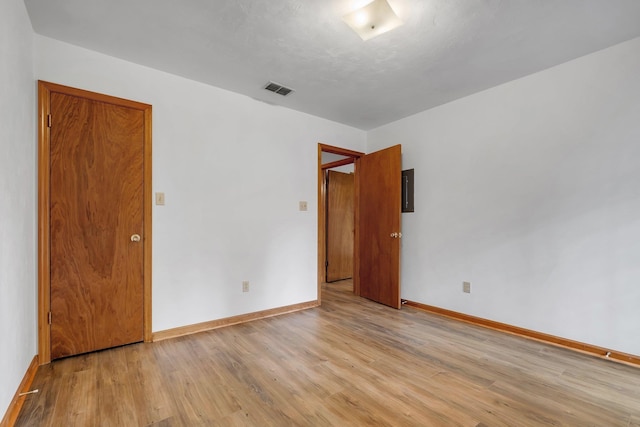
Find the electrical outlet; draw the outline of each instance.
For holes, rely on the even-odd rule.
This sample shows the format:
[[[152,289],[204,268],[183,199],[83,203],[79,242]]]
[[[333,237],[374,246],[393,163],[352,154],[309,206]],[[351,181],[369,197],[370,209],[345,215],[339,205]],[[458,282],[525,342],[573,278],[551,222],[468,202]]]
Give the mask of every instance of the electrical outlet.
[[[471,293],[471,282],[463,281],[463,292],[466,293]]]
[[[243,281],[242,284],[242,291],[245,292],[249,292],[250,286],[250,285],[249,281]]]

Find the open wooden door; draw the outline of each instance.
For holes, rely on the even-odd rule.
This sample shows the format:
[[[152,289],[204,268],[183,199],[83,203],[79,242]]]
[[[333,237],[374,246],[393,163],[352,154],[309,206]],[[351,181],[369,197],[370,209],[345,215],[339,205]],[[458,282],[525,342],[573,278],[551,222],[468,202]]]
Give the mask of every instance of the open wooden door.
[[[400,292],[400,249],[401,225],[401,146],[398,145],[360,157],[356,162],[356,190],[357,194],[356,221],[356,288],[361,296],[398,309],[401,307]]]
[[[353,277],[354,231],[354,221],[355,217],[354,206],[355,197],[354,174],[350,173],[345,173],[329,170],[327,174],[327,242],[326,269],[326,282],[332,282]]]

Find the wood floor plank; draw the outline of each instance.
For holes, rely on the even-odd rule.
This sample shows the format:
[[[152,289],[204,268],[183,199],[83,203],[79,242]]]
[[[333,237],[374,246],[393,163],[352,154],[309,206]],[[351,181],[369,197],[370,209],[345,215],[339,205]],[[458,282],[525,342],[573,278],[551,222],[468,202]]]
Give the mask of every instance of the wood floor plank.
[[[467,427],[534,426],[640,426],[640,369],[434,315],[408,307],[398,311],[352,295],[350,281],[323,285],[322,307],[154,343],[137,344],[60,360],[39,368],[32,386],[40,392],[27,396],[16,426],[142,426],[149,427],[214,426],[463,426]]]
[[[490,390],[498,395],[519,401],[527,400],[530,405],[550,419],[556,420],[569,425],[579,425],[580,420],[589,419],[592,425],[625,426],[628,416],[624,411],[611,411],[606,408],[575,397],[575,395],[567,394],[563,387],[553,386],[542,390],[538,387],[532,389],[529,384],[508,384],[501,382],[493,385]]]
[[[135,408],[138,418],[139,425],[162,425],[161,422],[167,423],[173,412],[172,410],[168,384],[164,381],[151,347],[143,345],[132,346],[131,350],[125,354],[126,358],[127,368],[130,376],[131,390],[133,395]]]
[[[102,427],[114,427],[128,425],[142,425],[138,420],[138,414],[132,388],[132,376],[129,371],[125,354],[133,349],[120,347],[105,352],[101,354],[99,367],[91,371],[86,371],[88,379],[93,382],[87,391],[91,401],[97,408],[94,413],[88,412],[88,420],[95,420],[95,412]],[[76,425],[90,425],[88,423]],[[101,391],[96,393],[96,389]],[[89,410],[93,409],[89,406]]]

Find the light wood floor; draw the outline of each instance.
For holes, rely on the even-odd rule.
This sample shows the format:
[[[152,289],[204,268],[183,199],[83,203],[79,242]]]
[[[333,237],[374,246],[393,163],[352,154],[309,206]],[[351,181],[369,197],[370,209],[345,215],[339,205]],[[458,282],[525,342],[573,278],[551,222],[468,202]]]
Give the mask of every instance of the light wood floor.
[[[406,307],[399,311],[352,296],[349,282],[325,285],[322,307],[153,344],[138,344],[62,360],[40,367],[32,386],[40,393],[29,395],[16,425],[21,426],[351,426],[373,425],[392,426],[640,426],[640,369],[595,358],[497,332],[453,321]]]

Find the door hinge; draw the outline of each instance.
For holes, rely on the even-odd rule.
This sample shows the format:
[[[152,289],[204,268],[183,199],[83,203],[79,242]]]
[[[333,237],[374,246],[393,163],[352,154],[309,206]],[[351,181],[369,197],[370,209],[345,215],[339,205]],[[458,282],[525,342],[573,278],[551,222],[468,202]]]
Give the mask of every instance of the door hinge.
[[[52,118],[51,114],[48,114],[47,117],[47,127],[51,128],[52,122]]]
[[[325,261],[325,267],[328,267],[329,263],[328,261]]]
[[[48,324],[51,325],[52,323],[52,312],[48,312]]]

